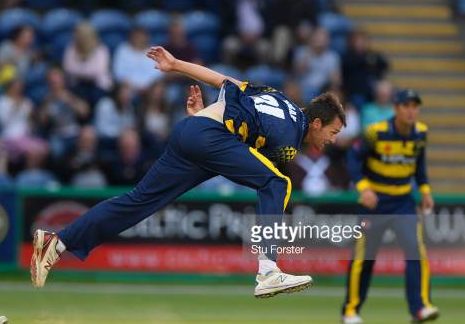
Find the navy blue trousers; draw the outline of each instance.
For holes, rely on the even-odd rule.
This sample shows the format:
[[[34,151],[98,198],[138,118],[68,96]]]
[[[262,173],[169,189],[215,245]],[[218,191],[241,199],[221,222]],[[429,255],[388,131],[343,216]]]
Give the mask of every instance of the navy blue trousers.
[[[291,190],[291,183],[288,177],[282,175],[266,157],[247,145],[241,142],[220,123],[207,117],[189,117],[178,123],[172,133],[165,151],[134,189],[127,193],[101,202],[77,219],[58,234],[68,250],[83,261],[93,248],[133,226],[162,208],[187,191],[204,181],[214,176],[221,175],[239,184],[256,189],[258,194],[257,215],[258,223],[267,223],[267,220],[259,219],[273,215],[282,218]],[[267,255],[272,260],[274,256]]]
[[[344,315],[351,315],[358,314],[367,296],[376,256],[386,229],[390,228],[394,231],[397,241],[403,250],[406,264],[405,269],[405,283],[406,295],[410,313],[415,316],[422,307],[431,305],[430,296],[430,277],[429,266],[422,234],[422,224],[417,215],[415,201],[411,195],[397,197],[378,194],[379,202],[375,210],[361,209],[361,218],[368,223],[365,229],[363,237],[356,241],[352,260],[349,265],[346,287],[346,296],[342,311]]]

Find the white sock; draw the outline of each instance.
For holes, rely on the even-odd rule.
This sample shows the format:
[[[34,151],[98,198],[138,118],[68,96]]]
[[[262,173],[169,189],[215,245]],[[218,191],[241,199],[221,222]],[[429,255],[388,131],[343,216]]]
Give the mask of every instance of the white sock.
[[[59,239],[55,247],[57,252],[60,254],[62,254],[66,249],[66,245],[65,247],[64,243],[60,240]]]
[[[260,259],[258,260],[259,266],[258,273],[264,275],[272,271],[279,270],[279,269],[276,264],[276,262],[268,259]]]

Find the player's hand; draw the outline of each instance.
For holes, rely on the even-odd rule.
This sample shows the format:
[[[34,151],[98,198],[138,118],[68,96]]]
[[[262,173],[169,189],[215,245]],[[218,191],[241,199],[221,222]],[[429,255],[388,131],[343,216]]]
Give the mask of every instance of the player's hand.
[[[375,209],[378,203],[378,198],[376,194],[373,190],[369,189],[365,189],[360,193],[359,202],[361,205],[369,209]]]
[[[421,205],[421,210],[424,215],[428,215],[432,214],[434,206],[434,201],[431,194],[429,193],[425,194],[422,194]]]
[[[146,56],[155,61],[156,64],[155,67],[156,68],[163,72],[168,72],[173,71],[177,60],[172,54],[162,47],[160,46],[154,46],[150,48],[146,54]]]
[[[189,89],[189,95],[187,99],[186,108],[187,113],[190,117],[196,113],[204,108],[203,100],[202,98],[202,94],[199,86],[197,85],[191,85]]]

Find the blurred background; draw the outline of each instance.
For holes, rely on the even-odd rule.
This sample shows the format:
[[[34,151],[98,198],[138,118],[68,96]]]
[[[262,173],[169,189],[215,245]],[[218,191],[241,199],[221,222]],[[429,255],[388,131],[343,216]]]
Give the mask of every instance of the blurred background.
[[[293,182],[294,198],[289,212],[306,207],[306,212],[350,214],[356,212],[356,201],[345,165],[346,151],[369,124],[391,117],[393,113],[392,97],[396,89],[409,87],[418,91],[424,100],[420,119],[429,126],[427,159],[430,177],[437,204],[434,217],[425,239],[435,244],[464,246],[465,234],[465,0],[252,0],[223,1],[209,0],[79,0],[1,0],[0,5],[0,127],[0,275],[8,280],[25,279],[31,251],[31,234],[36,227],[58,230],[99,201],[127,191],[140,179],[162,152],[173,125],[184,117],[188,86],[193,82],[177,75],[167,75],[155,69],[144,53],[150,45],[163,45],[178,58],[201,64],[236,78],[275,87],[302,106],[318,94],[330,90],[337,93],[345,105],[348,123],[335,144],[322,153],[307,147],[285,170]],[[255,193],[219,177],[201,185],[168,207],[97,250],[85,264],[69,256],[64,258],[57,276],[66,281],[114,281],[251,283],[256,261],[242,258],[240,238],[237,232],[237,218],[254,211]],[[322,275],[324,284],[341,287],[347,262],[285,261],[285,269]],[[464,287],[465,263],[463,257],[454,257],[448,262],[430,261],[436,286]],[[403,261],[377,264],[377,272],[383,275],[380,285],[402,284]],[[216,100],[217,90],[202,85],[205,105]],[[343,291],[334,292],[332,318],[337,318]],[[452,255],[463,255],[463,249],[450,249]],[[311,314],[299,313],[298,319],[311,318]],[[5,284],[4,292],[15,289]]]

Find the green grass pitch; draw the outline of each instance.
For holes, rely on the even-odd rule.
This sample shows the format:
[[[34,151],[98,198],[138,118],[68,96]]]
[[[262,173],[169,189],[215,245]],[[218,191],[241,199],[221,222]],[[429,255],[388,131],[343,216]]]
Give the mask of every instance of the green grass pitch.
[[[0,315],[6,315],[12,324],[59,324],[96,323],[100,324],[135,323],[268,323],[340,323],[339,312],[343,294],[342,287],[331,287],[317,286],[305,292],[291,295],[281,295],[265,300],[257,300],[252,295],[254,285],[203,285],[199,286],[185,285],[125,284],[51,282],[41,290],[33,289],[28,282],[18,282],[4,281],[0,281]],[[402,287],[390,288],[373,287],[362,314],[366,323],[409,323]],[[464,323],[465,289],[434,289],[435,303],[441,308],[441,317],[436,323]]]

